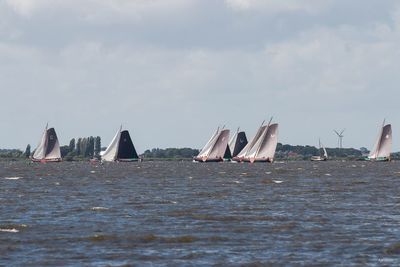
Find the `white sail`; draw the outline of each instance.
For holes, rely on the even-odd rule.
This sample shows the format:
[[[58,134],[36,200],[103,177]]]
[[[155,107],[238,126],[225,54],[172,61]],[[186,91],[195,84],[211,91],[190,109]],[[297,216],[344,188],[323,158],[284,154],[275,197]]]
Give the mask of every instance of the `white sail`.
[[[258,137],[255,143],[250,150],[246,153],[245,158],[249,158],[248,159],[252,158],[256,158],[259,150],[264,140],[268,129],[268,125],[261,127],[262,130],[260,135]]]
[[[104,153],[101,157],[103,161],[115,161],[117,157],[120,138],[122,127],[117,131],[117,132],[109,145]]]
[[[261,126],[258,130],[256,134],[250,143],[247,144],[243,149],[237,156],[239,158],[243,158],[248,156],[248,155],[252,153],[250,152],[255,146],[255,145],[259,139],[263,132],[267,126]]]
[[[207,157],[211,151],[214,145],[217,140],[220,131],[219,128],[219,126],[216,131],[209,140],[203,148],[199,153],[197,157],[199,158],[202,157]]]
[[[262,143],[259,149],[257,154],[255,155],[255,159],[260,159],[262,160],[267,159],[271,161],[273,161],[277,145],[278,137],[278,124],[271,124],[266,130],[265,136],[264,134],[263,137]]]
[[[227,130],[222,130],[218,135],[218,137],[215,142],[210,152],[207,157],[209,159],[213,160],[218,159],[222,159],[225,153],[225,151],[227,147],[229,139],[230,130],[226,129]]]
[[[327,151],[323,145],[322,143],[322,148],[324,152],[324,157],[327,158],[328,158],[328,154]]]
[[[388,124],[381,128],[373,149],[370,153],[368,157],[370,159],[384,158],[388,158],[390,157],[392,142],[392,131],[391,126],[392,125]]]
[[[45,157],[46,146],[47,136],[47,125],[42,135],[40,142],[35,150],[34,154],[33,155],[33,159],[44,159]]]
[[[390,124],[383,126],[383,130],[382,132],[380,145],[377,157],[382,158],[380,157],[388,158],[390,157],[392,144],[392,131],[391,126]]]

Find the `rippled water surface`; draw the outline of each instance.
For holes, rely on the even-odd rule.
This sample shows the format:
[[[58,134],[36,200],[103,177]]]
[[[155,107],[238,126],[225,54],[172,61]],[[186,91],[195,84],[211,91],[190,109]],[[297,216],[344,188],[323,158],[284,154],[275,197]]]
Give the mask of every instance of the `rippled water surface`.
[[[296,162],[265,164],[254,164],[171,162],[152,162],[108,164],[73,163],[35,164],[24,162],[0,162],[0,265],[44,266],[79,265],[89,266],[218,265],[229,266],[252,265],[341,265],[345,266],[384,265],[400,265],[400,162],[382,163],[356,162]]]

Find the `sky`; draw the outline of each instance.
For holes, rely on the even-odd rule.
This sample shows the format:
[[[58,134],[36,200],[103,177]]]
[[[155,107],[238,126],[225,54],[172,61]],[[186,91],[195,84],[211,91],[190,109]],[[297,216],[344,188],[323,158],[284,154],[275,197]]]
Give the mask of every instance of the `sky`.
[[[107,145],[121,124],[128,130],[139,152],[152,148],[183,147],[201,148],[218,126],[225,126],[235,132],[238,126],[251,138],[263,120],[271,118],[279,124],[279,142],[287,144],[318,145],[318,137],[328,147],[337,147],[337,138],[332,129],[344,130],[343,147],[372,147],[384,118],[393,126],[393,149],[399,152],[400,120],[400,2],[392,0],[105,0],[0,0],[0,148],[25,148],[28,143],[36,147],[47,121],[56,130],[61,144],[68,144],[72,137],[101,136],[103,146]]]

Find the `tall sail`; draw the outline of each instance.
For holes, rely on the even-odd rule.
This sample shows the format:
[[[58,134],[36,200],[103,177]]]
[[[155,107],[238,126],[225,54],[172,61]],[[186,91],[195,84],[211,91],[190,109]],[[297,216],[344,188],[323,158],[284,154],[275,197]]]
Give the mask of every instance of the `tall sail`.
[[[215,143],[219,133],[220,132],[219,127],[218,127],[215,133],[214,133],[206,144],[199,153],[197,157],[197,158],[206,157],[207,157]]]
[[[261,127],[262,130],[259,136],[254,144],[250,150],[246,153],[245,158],[256,158],[256,156],[258,153],[259,149],[261,146],[267,132],[268,126],[269,125],[264,125],[266,126]]]
[[[42,135],[40,142],[35,150],[34,154],[33,155],[33,159],[44,159],[45,157],[46,146],[47,138],[47,125]]]
[[[323,151],[323,156],[326,158],[328,158],[328,154],[326,149],[322,143],[321,142],[321,146]]]
[[[248,143],[247,138],[245,132],[241,131],[243,132],[237,132],[234,136],[229,143],[229,147],[232,155],[232,157],[236,157],[244,148],[247,144]]]
[[[219,130],[219,127],[217,130],[204,147],[200,152],[194,159],[196,161],[204,161],[202,162],[211,161],[222,161],[223,159],[228,146],[229,136],[230,131],[226,129],[224,130]]]
[[[104,153],[101,157],[103,161],[115,161],[117,158],[117,156],[119,144],[122,126],[117,132],[109,145]]]
[[[381,129],[376,142],[368,157],[370,159],[376,160],[377,159],[390,159],[391,148],[392,144],[392,131],[391,126],[392,125],[388,124],[384,126]]]
[[[222,160],[226,150],[228,144],[229,138],[230,130],[226,129],[221,131],[214,145],[207,158],[207,159],[212,160]]]
[[[262,143],[255,157],[255,160],[264,160],[273,161],[277,145],[278,137],[278,124],[272,124],[267,128],[266,133],[263,137]]]
[[[125,130],[121,132],[120,137],[120,142],[119,140],[117,159],[120,160],[138,160],[138,155],[136,151],[128,131],[126,130]]]
[[[54,128],[47,129],[47,125],[43,134],[40,142],[37,148],[36,148],[32,158],[35,161],[61,161],[61,154],[59,142]]]
[[[59,142],[54,128],[51,128],[47,130],[47,143],[45,159],[51,160],[60,159],[61,159],[61,152]]]
[[[262,125],[258,130],[256,134],[250,143],[247,143],[247,144],[241,151],[237,156],[237,158],[243,158],[252,153],[252,149],[254,149],[255,145],[258,141],[267,126],[266,125],[264,126]]]

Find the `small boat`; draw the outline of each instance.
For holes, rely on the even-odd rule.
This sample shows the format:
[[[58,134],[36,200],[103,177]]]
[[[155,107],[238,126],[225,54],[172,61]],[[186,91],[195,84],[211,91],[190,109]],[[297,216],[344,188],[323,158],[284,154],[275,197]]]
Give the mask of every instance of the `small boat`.
[[[278,123],[271,124],[272,117],[268,125],[264,125],[264,121],[261,125],[255,136],[250,143],[247,144],[243,149],[237,156],[233,158],[234,161],[243,162],[248,162],[252,163],[257,162],[273,162],[276,149],[277,145],[278,131]]]
[[[193,158],[194,161],[199,162],[219,162],[224,161],[224,158],[228,159],[230,152],[228,145],[230,130],[226,129],[219,130],[219,126],[216,131],[209,140],[197,156]]]
[[[129,132],[126,130],[122,131],[122,125],[117,132],[109,145],[105,151],[101,155],[101,161],[120,162],[126,162],[139,161],[139,158],[130,136]]]
[[[34,162],[40,162],[44,163],[51,162],[61,162],[62,160],[59,142],[54,128],[52,128],[48,129],[48,125],[46,125],[45,129],[42,136],[41,140],[39,144],[35,150],[33,155],[31,159]]]
[[[392,129],[390,124],[385,124],[385,120],[384,120],[378,136],[375,145],[373,149],[369,154],[369,155],[366,159],[366,160],[373,161],[389,161],[391,160],[390,153],[391,155],[392,139]]]
[[[319,139],[319,151],[320,155],[318,156],[313,156],[311,157],[311,161],[326,161],[328,159],[328,155],[326,150],[324,146]]]

